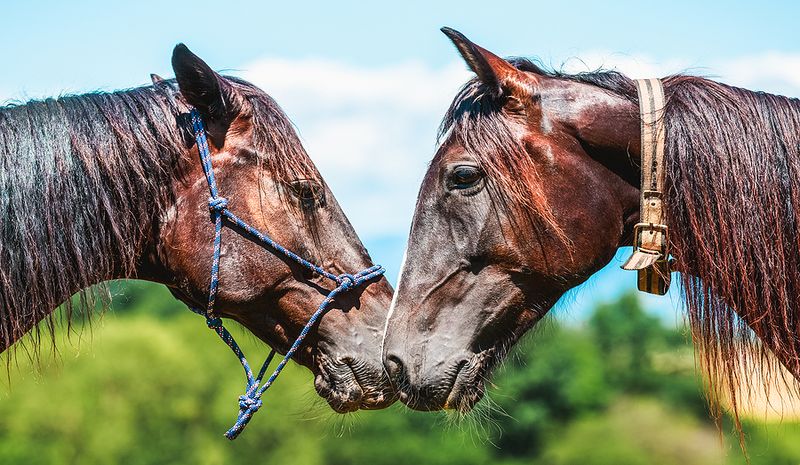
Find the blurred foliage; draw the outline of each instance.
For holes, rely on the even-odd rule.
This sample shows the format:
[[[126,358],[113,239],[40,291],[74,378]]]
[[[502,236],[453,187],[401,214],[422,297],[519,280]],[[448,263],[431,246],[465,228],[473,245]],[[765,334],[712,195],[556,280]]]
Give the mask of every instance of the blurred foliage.
[[[600,304],[582,327],[566,327],[551,320],[522,342],[496,375],[490,393],[471,416],[412,412],[399,405],[383,411],[336,416],[314,392],[309,371],[292,365],[265,397],[265,406],[238,440],[230,443],[221,435],[234,421],[244,378],[237,360],[200,318],[191,314],[162,287],[138,282],[111,283],[115,309],[87,325],[76,325],[71,332],[59,331],[57,356],[47,355],[33,363],[21,352],[4,355],[11,369],[0,392],[0,464],[214,464],[257,463],[303,465],[342,464],[418,464],[650,465],[745,464],[734,434],[723,441],[708,417],[688,342],[681,331],[666,326],[642,310],[636,295],[624,295],[617,301]],[[748,449],[753,464],[800,464],[800,425],[787,422],[783,425],[746,423]],[[268,350],[245,331],[234,327],[234,333],[256,365]]]

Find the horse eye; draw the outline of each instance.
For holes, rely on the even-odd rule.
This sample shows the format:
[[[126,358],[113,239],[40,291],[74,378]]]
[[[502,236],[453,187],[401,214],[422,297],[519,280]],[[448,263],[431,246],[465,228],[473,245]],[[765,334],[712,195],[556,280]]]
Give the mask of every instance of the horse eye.
[[[312,208],[318,205],[324,205],[324,190],[320,184],[314,180],[304,179],[291,182],[290,185],[292,192],[299,201],[302,207],[307,208]]]
[[[452,170],[448,184],[451,189],[467,189],[476,185],[483,178],[483,172],[477,167],[469,165],[461,165],[456,167]]]

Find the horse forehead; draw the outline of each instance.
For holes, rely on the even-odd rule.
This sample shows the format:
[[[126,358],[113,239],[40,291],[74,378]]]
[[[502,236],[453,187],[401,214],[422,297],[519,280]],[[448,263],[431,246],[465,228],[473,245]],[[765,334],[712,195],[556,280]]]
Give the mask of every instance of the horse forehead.
[[[449,134],[445,140],[438,149],[429,168],[428,173],[436,172],[451,164],[464,163],[476,163],[479,161],[477,157],[469,152],[457,139],[454,135]]]

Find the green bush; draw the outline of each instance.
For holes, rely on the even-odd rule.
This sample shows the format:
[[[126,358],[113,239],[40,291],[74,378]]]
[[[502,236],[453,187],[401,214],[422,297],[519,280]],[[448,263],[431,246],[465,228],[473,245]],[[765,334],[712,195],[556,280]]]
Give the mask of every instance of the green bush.
[[[11,372],[11,382],[0,403],[0,462],[12,464],[65,463],[86,465],[116,463],[132,464],[183,463],[226,464],[248,459],[278,463],[320,464],[318,423],[310,421],[296,421],[300,411],[309,408],[310,375],[292,366],[265,399],[265,406],[243,435],[233,444],[221,436],[232,423],[238,408],[237,399],[243,388],[244,376],[237,361],[215,334],[207,329],[202,319],[188,314],[168,320],[158,320],[140,315],[120,317],[110,313],[78,342],[75,337],[63,347],[58,360],[46,359],[35,370],[22,360]],[[240,336],[248,354],[265,354],[264,347]]]
[[[715,431],[691,416],[673,413],[666,405],[649,400],[620,398],[604,414],[586,416],[571,424],[549,442],[548,447],[543,456],[543,463],[554,465],[650,465],[656,463],[660,465],[698,465],[723,463],[724,455]]]
[[[692,352],[681,333],[645,313],[634,295],[600,306],[584,327],[565,327],[552,322],[521,342],[493,379],[494,386],[473,416],[463,419],[453,415],[412,412],[399,405],[383,411],[337,416],[315,395],[309,371],[291,364],[264,399],[264,406],[238,440],[229,443],[222,435],[234,420],[245,379],[237,360],[198,315],[192,315],[162,287],[141,283],[112,283],[116,309],[95,320],[91,326],[77,325],[68,339],[64,330],[58,331],[59,355],[44,347],[40,363],[31,363],[21,350],[11,362],[7,385],[0,389],[0,464],[123,464],[127,465],[256,463],[301,465],[400,464],[470,465],[489,464],[579,465],[698,464],[746,464],[733,434],[722,444],[704,406],[700,384],[693,370]],[[745,425],[752,464],[800,464],[800,424],[768,425],[750,422]],[[268,349],[243,329],[232,328],[252,362],[258,364]]]

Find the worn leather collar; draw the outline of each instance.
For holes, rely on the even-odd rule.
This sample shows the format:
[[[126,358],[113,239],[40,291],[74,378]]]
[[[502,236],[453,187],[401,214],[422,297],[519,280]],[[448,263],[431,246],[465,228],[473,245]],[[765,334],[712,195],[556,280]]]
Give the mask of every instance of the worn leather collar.
[[[669,242],[664,207],[664,155],[665,137],[664,118],[665,98],[662,82],[658,79],[641,79],[636,81],[639,102],[641,125],[641,185],[640,222],[634,226],[634,252],[621,268],[628,270],[638,270],[638,290],[663,296],[667,291],[670,283]]]

